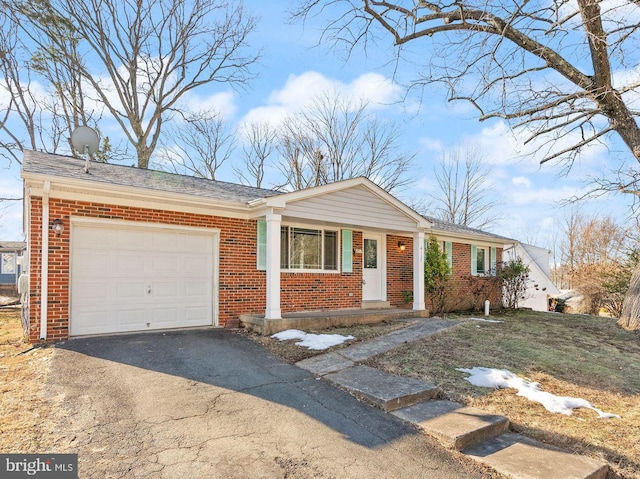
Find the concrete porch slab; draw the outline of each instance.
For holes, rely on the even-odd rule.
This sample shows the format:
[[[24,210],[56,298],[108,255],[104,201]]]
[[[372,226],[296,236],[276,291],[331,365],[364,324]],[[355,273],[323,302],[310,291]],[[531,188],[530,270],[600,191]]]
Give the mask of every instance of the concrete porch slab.
[[[359,309],[328,311],[289,313],[283,314],[281,319],[266,319],[260,315],[240,315],[240,321],[243,326],[264,335],[269,335],[289,329],[312,330],[324,329],[341,325],[370,324],[388,320],[419,318],[428,317],[428,311],[416,311],[398,308],[393,309]]]
[[[436,386],[414,379],[389,374],[367,366],[360,365],[335,373],[328,374],[323,378],[351,392],[357,397],[363,399],[387,412],[411,405],[434,398],[438,394],[439,390]]]

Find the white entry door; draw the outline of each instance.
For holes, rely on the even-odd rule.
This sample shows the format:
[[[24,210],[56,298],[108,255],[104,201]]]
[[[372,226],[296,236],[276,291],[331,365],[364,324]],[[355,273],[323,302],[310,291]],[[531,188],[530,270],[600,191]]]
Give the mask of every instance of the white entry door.
[[[382,284],[384,263],[382,254],[383,250],[383,236],[379,234],[369,234],[367,233],[363,235],[363,286],[362,297],[363,301],[375,301],[384,300]]]
[[[214,321],[214,273],[216,249],[215,232],[155,226],[104,222],[96,223],[72,223],[71,251],[70,332],[71,336],[212,325]]]

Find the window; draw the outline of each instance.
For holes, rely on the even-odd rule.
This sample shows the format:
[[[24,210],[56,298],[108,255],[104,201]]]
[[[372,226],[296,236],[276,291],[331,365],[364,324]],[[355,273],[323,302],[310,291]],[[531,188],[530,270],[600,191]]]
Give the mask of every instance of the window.
[[[480,275],[484,275],[486,272],[486,252],[485,248],[477,247],[476,250],[476,274]]]
[[[444,251],[446,255],[449,268],[449,274],[453,274],[453,243],[450,241],[444,241],[442,245],[442,251]]]
[[[16,255],[13,253],[5,253],[1,255],[0,274],[16,274]]]
[[[377,269],[378,265],[377,248],[377,239],[364,239],[364,268],[369,269]]]
[[[496,261],[497,249],[494,247],[482,247],[474,245],[471,245],[471,275],[489,275],[496,276]]]
[[[281,269],[290,269],[328,270],[337,271],[338,257],[338,235],[337,231],[282,226],[281,231]]]

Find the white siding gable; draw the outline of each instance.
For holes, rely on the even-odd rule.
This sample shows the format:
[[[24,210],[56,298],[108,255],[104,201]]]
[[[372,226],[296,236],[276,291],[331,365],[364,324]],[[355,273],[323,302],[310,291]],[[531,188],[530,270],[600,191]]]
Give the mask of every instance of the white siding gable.
[[[360,185],[354,187],[326,194],[289,202],[282,213],[284,217],[295,218],[348,225],[395,230],[400,232],[415,231],[418,223],[404,212],[384,200],[365,187]]]

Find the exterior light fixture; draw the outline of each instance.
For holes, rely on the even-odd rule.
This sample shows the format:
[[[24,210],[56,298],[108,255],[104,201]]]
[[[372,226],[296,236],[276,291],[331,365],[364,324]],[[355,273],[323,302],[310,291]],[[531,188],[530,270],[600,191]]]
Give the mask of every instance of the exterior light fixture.
[[[400,251],[405,251],[406,247],[404,243],[402,242],[398,242],[398,247]]]
[[[57,236],[60,236],[64,230],[64,226],[62,220],[60,219],[55,219],[52,223],[51,228]]]

